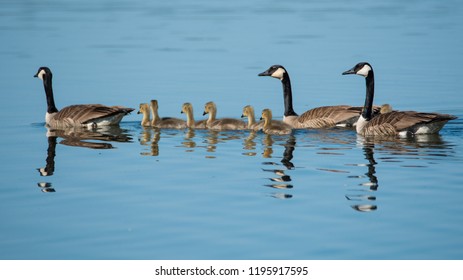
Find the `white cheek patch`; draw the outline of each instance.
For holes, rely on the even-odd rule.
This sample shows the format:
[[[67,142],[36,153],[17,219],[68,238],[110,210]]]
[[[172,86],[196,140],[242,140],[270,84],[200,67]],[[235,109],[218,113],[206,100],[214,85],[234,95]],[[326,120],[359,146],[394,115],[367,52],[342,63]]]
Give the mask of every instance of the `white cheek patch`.
[[[274,72],[273,72],[271,76],[275,78],[277,78],[281,80],[283,79],[284,72],[285,74],[286,72],[283,68],[279,68]]]
[[[372,70],[370,66],[365,64],[365,65],[355,74],[360,75],[364,77],[367,77],[370,71]]]
[[[41,80],[43,80],[43,76],[46,74],[44,70],[42,68],[42,71],[41,69],[37,75],[37,77]]]

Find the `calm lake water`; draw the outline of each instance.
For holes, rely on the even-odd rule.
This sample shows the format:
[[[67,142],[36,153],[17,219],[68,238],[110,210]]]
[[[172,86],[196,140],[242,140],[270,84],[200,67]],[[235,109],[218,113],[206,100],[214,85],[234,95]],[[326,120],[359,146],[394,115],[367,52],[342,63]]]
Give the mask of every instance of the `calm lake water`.
[[[186,1],[34,1],[2,1],[0,8],[1,62],[0,145],[2,186],[0,190],[0,259],[463,259],[463,80],[461,76],[463,61],[463,2],[434,0],[420,1]],[[376,104],[391,103],[395,109],[454,114],[460,118],[448,123],[439,135],[397,139],[363,139],[348,129],[298,130],[287,136],[273,136],[245,131],[159,130],[140,127],[141,116],[134,113],[124,119],[119,128],[91,131],[49,131],[44,127],[45,101],[42,83],[32,77],[40,66],[49,66],[54,74],[55,100],[59,109],[70,104],[99,103],[137,108],[140,103],[156,98],[160,103],[159,115],[185,118],[179,113],[184,102],[194,103],[196,119],[201,119],[204,103],[213,100],[218,105],[218,117],[240,117],[243,106],[251,103],[259,113],[263,108],[271,108],[276,119],[282,119],[283,110],[281,86],[279,80],[256,76],[273,64],[283,64],[292,78],[295,111],[300,113],[317,106],[343,104],[362,105],[365,92],[363,78],[340,76],[359,61],[369,61],[376,71]]]

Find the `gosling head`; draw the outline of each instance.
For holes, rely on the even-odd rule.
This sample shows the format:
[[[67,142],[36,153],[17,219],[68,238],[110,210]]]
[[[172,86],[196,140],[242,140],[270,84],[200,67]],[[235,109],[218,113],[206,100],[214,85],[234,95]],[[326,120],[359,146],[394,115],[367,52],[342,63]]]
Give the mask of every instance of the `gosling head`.
[[[192,107],[191,103],[184,103],[182,106],[182,107],[181,113],[185,113],[185,114],[190,111],[192,111]]]
[[[285,77],[286,76],[288,75],[286,70],[283,66],[279,65],[274,65],[270,67],[270,68],[263,72],[258,74],[258,76],[270,76],[278,79],[282,81]]]
[[[365,77],[365,78],[369,76],[373,71],[373,69],[371,65],[367,62],[361,62],[357,64],[352,68],[342,73],[342,75],[355,74]]]
[[[158,108],[158,101],[156,100],[151,100],[150,102],[151,108],[153,108],[155,110],[159,109]]]
[[[270,109],[264,109],[262,112],[260,120],[271,120],[272,118],[272,113]]]
[[[203,114],[204,115],[208,114],[212,112],[215,112],[216,110],[216,106],[214,102],[211,101],[205,104],[205,108]]]
[[[47,79],[52,79],[52,74],[51,70],[47,67],[40,67],[37,72],[34,76],[34,77],[38,78],[43,81]]]
[[[145,114],[149,113],[149,105],[146,103],[141,103],[139,106],[139,112],[138,110],[137,114]]]
[[[242,118],[246,117],[253,116],[253,109],[251,105],[248,105],[244,107],[243,110],[241,117]]]

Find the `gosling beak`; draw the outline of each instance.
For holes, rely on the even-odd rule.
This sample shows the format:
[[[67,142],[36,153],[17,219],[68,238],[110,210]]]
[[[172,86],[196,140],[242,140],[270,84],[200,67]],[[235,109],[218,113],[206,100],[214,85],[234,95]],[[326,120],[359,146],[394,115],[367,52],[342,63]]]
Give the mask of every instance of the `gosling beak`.
[[[137,114],[141,114],[140,110],[139,112],[138,110]]]
[[[246,117],[242,114],[241,117],[242,118]]]
[[[203,113],[203,116],[207,114],[208,114],[205,110]]]

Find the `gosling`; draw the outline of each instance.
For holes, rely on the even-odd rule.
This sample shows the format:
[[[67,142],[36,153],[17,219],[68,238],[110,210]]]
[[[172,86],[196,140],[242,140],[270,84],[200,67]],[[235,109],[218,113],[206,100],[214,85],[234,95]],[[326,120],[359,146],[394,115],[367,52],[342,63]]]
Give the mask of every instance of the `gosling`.
[[[264,109],[261,116],[261,120],[264,120],[263,131],[264,133],[274,135],[284,135],[289,134],[292,132],[292,128],[293,127],[288,124],[282,122],[280,123],[273,123],[272,120],[272,113],[270,109]]]
[[[209,117],[206,124],[208,129],[217,130],[242,130],[246,129],[246,123],[241,120],[229,118],[226,118],[216,119],[217,109],[215,103],[211,101],[205,104],[205,109],[203,115],[209,114]]]
[[[151,112],[153,116],[153,118],[151,122],[151,126],[154,127],[160,128],[175,129],[184,129],[187,127],[187,123],[183,120],[177,118],[173,118],[169,117],[160,118],[158,112],[158,104],[157,100],[151,100]]]

